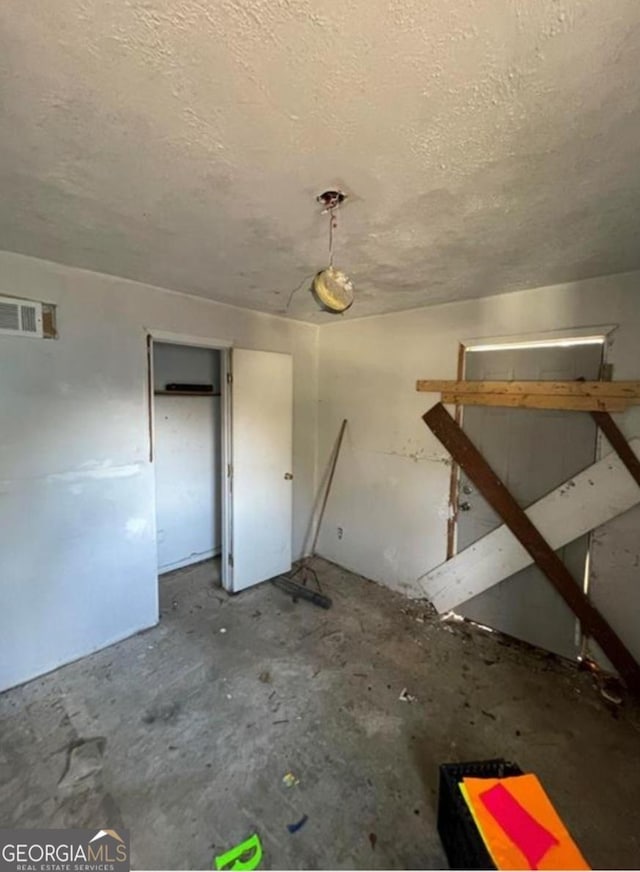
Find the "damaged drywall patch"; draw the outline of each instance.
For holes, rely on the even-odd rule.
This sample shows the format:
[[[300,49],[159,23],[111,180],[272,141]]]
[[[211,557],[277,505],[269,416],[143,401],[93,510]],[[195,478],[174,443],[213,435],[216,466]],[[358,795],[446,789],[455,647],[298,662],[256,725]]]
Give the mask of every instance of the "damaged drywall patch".
[[[449,499],[448,495],[445,495],[439,502],[436,512],[438,518],[444,521],[449,521],[452,515],[452,508]]]
[[[365,453],[370,453],[402,458],[410,460],[415,463],[426,462],[439,463],[450,467],[452,462],[449,456],[438,454],[426,454],[425,449],[419,449],[413,452],[408,453],[396,451],[387,451],[372,449],[364,449]]]
[[[328,212],[339,207],[339,206],[343,204],[347,196],[344,192],[338,189],[325,191],[316,197],[317,202],[322,206],[324,212]]]
[[[142,464],[132,464],[120,466],[112,466],[110,461],[90,461],[77,469],[66,472],[50,474],[44,477],[47,483],[52,484],[63,482],[75,482],[93,480],[102,480],[128,478],[138,475],[142,469]]]
[[[139,538],[146,534],[150,526],[149,522],[146,518],[134,517],[127,520],[125,529],[127,538],[131,540]]]
[[[63,472],[18,479],[8,479],[0,480],[0,494],[7,494],[22,490],[27,486],[36,486],[38,482],[48,485],[69,484],[69,493],[75,496],[81,495],[83,491],[82,483],[98,480],[113,480],[131,478],[141,474],[144,464],[131,464],[120,466],[113,466],[107,461],[96,466],[94,462],[83,464],[80,468]]]
[[[383,552],[383,556],[385,561],[391,568],[396,569],[398,568],[398,548],[393,546],[387,546]]]

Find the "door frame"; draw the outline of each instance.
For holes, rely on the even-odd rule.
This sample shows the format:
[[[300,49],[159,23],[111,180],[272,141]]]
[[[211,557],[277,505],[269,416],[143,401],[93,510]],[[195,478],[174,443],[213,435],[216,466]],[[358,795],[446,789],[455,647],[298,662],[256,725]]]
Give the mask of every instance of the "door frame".
[[[232,453],[231,436],[231,356],[233,345],[230,341],[148,328],[145,330],[147,353],[147,393],[149,440],[149,459],[153,468],[155,461],[155,414],[154,391],[153,342],[203,348],[220,352],[221,465],[222,474],[221,491],[221,579],[222,587],[229,592],[232,588],[232,571],[229,559],[232,550],[230,470]],[[156,504],[156,477],[154,473],[153,478],[153,489],[154,509]],[[156,515],[154,510],[154,540],[157,548],[157,526]]]
[[[459,341],[458,347],[456,380],[465,380],[467,352],[557,346],[583,345],[590,341],[602,343],[602,372],[607,372],[609,352],[612,344],[612,335],[619,325],[595,325],[588,328],[574,328],[538,333],[488,337],[481,337]],[[458,464],[452,463],[450,476],[449,509],[447,528],[447,561],[457,554],[457,535],[460,470]],[[592,537],[589,533],[582,588],[584,592],[588,596],[590,583],[590,571],[592,563]],[[580,623],[576,618],[576,646],[580,652],[579,658],[589,655],[589,637],[582,633]],[[604,442],[600,428],[596,428],[596,460],[601,460]],[[455,419],[459,426],[463,427],[463,405],[455,404]]]
[[[464,380],[467,353],[471,351],[504,350],[512,348],[541,347],[563,345],[580,345],[590,341],[602,343],[602,362],[605,367],[611,342],[611,335],[618,327],[617,323],[578,328],[567,328],[559,330],[497,336],[477,337],[460,340],[458,344],[456,376],[456,381]],[[451,559],[457,554],[457,530],[460,468],[455,462],[451,464],[447,528],[446,561]],[[454,417],[459,426],[463,427],[463,406],[457,403],[454,408]],[[602,433],[597,428],[596,459],[600,459],[602,452]],[[588,578],[584,583],[588,588]]]
[[[603,373],[608,365],[608,357],[612,341],[612,335],[619,325],[608,324],[582,328],[568,328],[560,330],[515,335],[483,337],[461,340],[458,345],[457,368],[456,380],[463,380],[465,376],[467,353],[477,351],[500,350],[554,346],[582,345],[590,341],[602,343],[602,363]],[[458,464],[452,463],[450,476],[449,505],[447,528],[446,559],[449,560],[457,554],[458,512],[460,471]],[[590,580],[592,537],[589,533],[582,590],[588,596]],[[579,621],[576,621],[576,643],[583,656],[588,653],[589,639],[582,633]],[[604,442],[600,428],[596,429],[596,460],[601,459]],[[458,404],[455,407],[455,419],[459,426],[463,427],[463,406]]]

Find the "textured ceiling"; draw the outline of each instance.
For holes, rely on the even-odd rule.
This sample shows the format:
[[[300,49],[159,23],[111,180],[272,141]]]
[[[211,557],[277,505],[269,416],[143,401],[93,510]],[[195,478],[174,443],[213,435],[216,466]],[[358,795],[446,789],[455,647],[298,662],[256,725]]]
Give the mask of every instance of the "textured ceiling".
[[[639,268],[640,198],[640,5],[637,0],[156,0],[15,0],[0,7],[0,247],[270,312],[284,312],[289,293],[327,260],[327,218],[320,215],[313,196],[328,187],[341,185],[351,197],[339,216],[335,262],[352,276],[357,294],[350,318]],[[337,317],[319,313],[304,283],[294,296],[287,314],[304,320],[327,321]]]

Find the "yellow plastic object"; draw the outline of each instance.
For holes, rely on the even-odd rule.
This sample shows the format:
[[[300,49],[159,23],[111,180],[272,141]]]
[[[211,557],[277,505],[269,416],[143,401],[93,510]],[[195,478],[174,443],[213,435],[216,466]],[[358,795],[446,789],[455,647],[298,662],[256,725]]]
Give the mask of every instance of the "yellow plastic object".
[[[315,296],[322,306],[329,311],[339,313],[345,311],[352,305],[354,297],[354,291],[352,282],[344,272],[332,266],[316,274],[313,282],[312,289]]]

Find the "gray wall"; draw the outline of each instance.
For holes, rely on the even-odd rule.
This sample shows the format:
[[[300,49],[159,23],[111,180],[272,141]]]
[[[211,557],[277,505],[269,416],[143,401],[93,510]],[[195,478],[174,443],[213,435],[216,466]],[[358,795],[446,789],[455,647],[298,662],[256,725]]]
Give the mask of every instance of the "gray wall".
[[[154,472],[149,459],[145,331],[154,329],[234,342],[241,347],[293,353],[294,363],[294,555],[300,555],[314,495],[316,419],[316,328],[135,283],[9,253],[0,253],[0,293],[57,303],[59,340],[30,340],[13,337],[0,337],[0,650],[0,689],[15,685],[156,623],[158,618]]]
[[[221,541],[221,397],[193,397],[175,394],[171,395],[156,395],[154,399],[154,460],[156,483],[156,524],[159,571],[166,571],[200,561],[219,553]],[[153,344],[154,383],[156,389],[163,390],[171,383],[212,385],[215,393],[220,393],[220,353],[216,350],[157,342]]]
[[[326,326],[320,330],[319,447],[319,475],[323,473],[342,418],[348,418],[349,423],[319,546],[320,555],[413,596],[423,595],[417,578],[445,560],[450,464],[448,454],[420,418],[440,397],[414,391],[417,378],[455,379],[459,341],[473,338],[500,337],[617,323],[607,354],[618,379],[640,379],[640,273],[632,273]],[[640,659],[640,508],[636,508],[595,532],[592,556],[591,590],[594,601]],[[640,436],[640,406],[615,417],[627,437]],[[338,526],[344,531],[342,540],[338,537]]]

